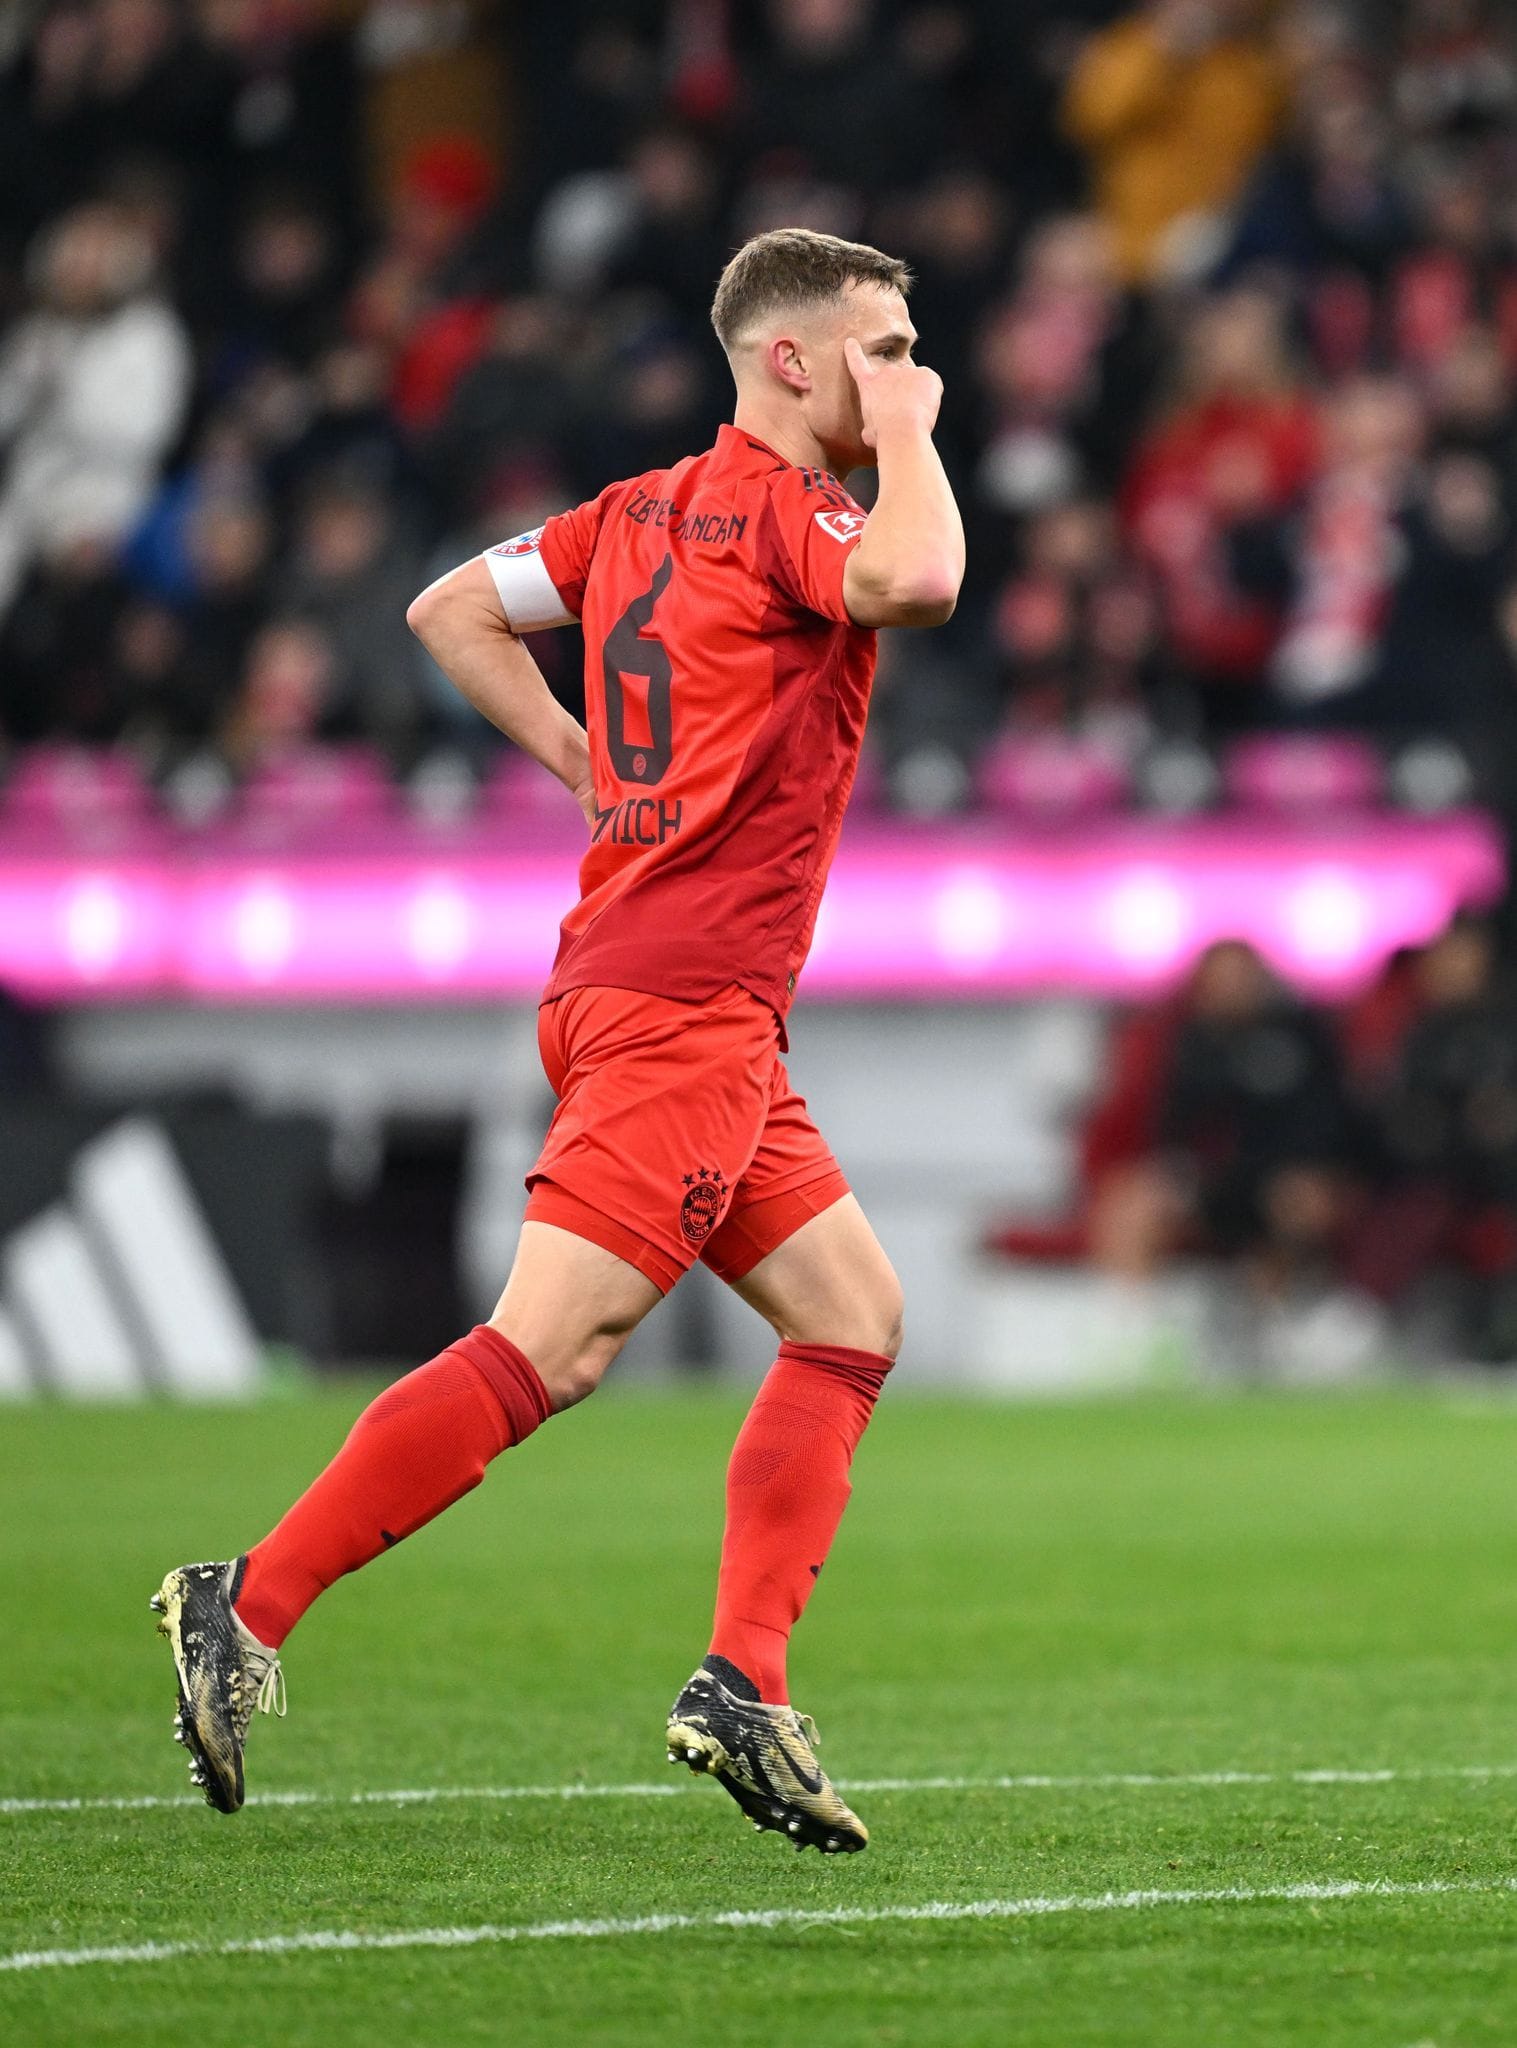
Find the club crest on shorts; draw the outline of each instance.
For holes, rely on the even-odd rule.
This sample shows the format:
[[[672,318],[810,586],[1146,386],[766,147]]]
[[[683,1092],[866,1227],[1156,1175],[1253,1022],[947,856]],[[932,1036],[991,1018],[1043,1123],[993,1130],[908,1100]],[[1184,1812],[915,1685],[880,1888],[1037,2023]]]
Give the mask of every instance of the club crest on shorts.
[[[683,1181],[686,1189],[680,1207],[680,1225],[685,1238],[693,1244],[701,1244],[709,1237],[719,1218],[729,1187],[715,1170],[700,1168],[694,1173],[684,1174]]]

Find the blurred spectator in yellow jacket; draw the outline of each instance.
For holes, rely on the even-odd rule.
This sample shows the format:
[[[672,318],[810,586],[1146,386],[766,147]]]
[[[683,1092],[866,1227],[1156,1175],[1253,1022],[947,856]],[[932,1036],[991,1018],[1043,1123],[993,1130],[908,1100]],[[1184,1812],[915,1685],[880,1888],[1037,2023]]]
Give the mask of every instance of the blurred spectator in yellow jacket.
[[[1264,32],[1257,0],[1148,0],[1148,4],[1090,38],[1076,62],[1063,107],[1064,126],[1089,159],[1095,200],[1110,224],[1123,277],[1135,285],[1206,268],[1216,252],[1218,218],[1233,201],[1276,131],[1285,101],[1283,67]]]

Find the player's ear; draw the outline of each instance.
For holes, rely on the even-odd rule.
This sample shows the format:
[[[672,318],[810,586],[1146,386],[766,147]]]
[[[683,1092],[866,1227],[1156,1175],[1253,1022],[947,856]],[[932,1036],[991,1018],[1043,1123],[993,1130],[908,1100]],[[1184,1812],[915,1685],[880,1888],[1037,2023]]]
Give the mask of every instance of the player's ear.
[[[813,386],[808,354],[800,340],[792,336],[782,336],[770,340],[765,352],[766,366],[778,380],[796,392],[809,392]]]

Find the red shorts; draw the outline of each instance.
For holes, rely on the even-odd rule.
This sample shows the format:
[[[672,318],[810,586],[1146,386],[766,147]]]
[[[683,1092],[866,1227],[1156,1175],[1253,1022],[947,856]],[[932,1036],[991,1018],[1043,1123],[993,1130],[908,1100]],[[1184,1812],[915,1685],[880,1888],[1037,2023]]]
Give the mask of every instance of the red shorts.
[[[848,1185],[779,1060],[779,1022],[770,1007],[735,985],[706,1002],[694,1003],[615,988],[582,987],[544,1004],[539,1013],[539,1044],[546,1073],[559,1102],[536,1166],[528,1177],[527,1219],[557,1226],[600,1245],[634,1266],[666,1293],[698,1258],[726,1281],[740,1279],[804,1223],[848,1193]]]

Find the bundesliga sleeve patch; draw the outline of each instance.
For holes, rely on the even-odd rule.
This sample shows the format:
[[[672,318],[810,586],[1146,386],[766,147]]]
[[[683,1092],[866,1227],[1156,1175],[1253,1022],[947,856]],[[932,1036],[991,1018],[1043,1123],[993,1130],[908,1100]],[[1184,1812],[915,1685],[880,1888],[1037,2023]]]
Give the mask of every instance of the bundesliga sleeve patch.
[[[815,523],[832,538],[841,543],[847,543],[856,539],[866,523],[866,515],[857,509],[845,508],[814,513]]]
[[[545,527],[541,526],[485,550],[482,557],[495,585],[508,625],[517,635],[571,622],[577,616],[566,606],[543,562],[540,543]]]

